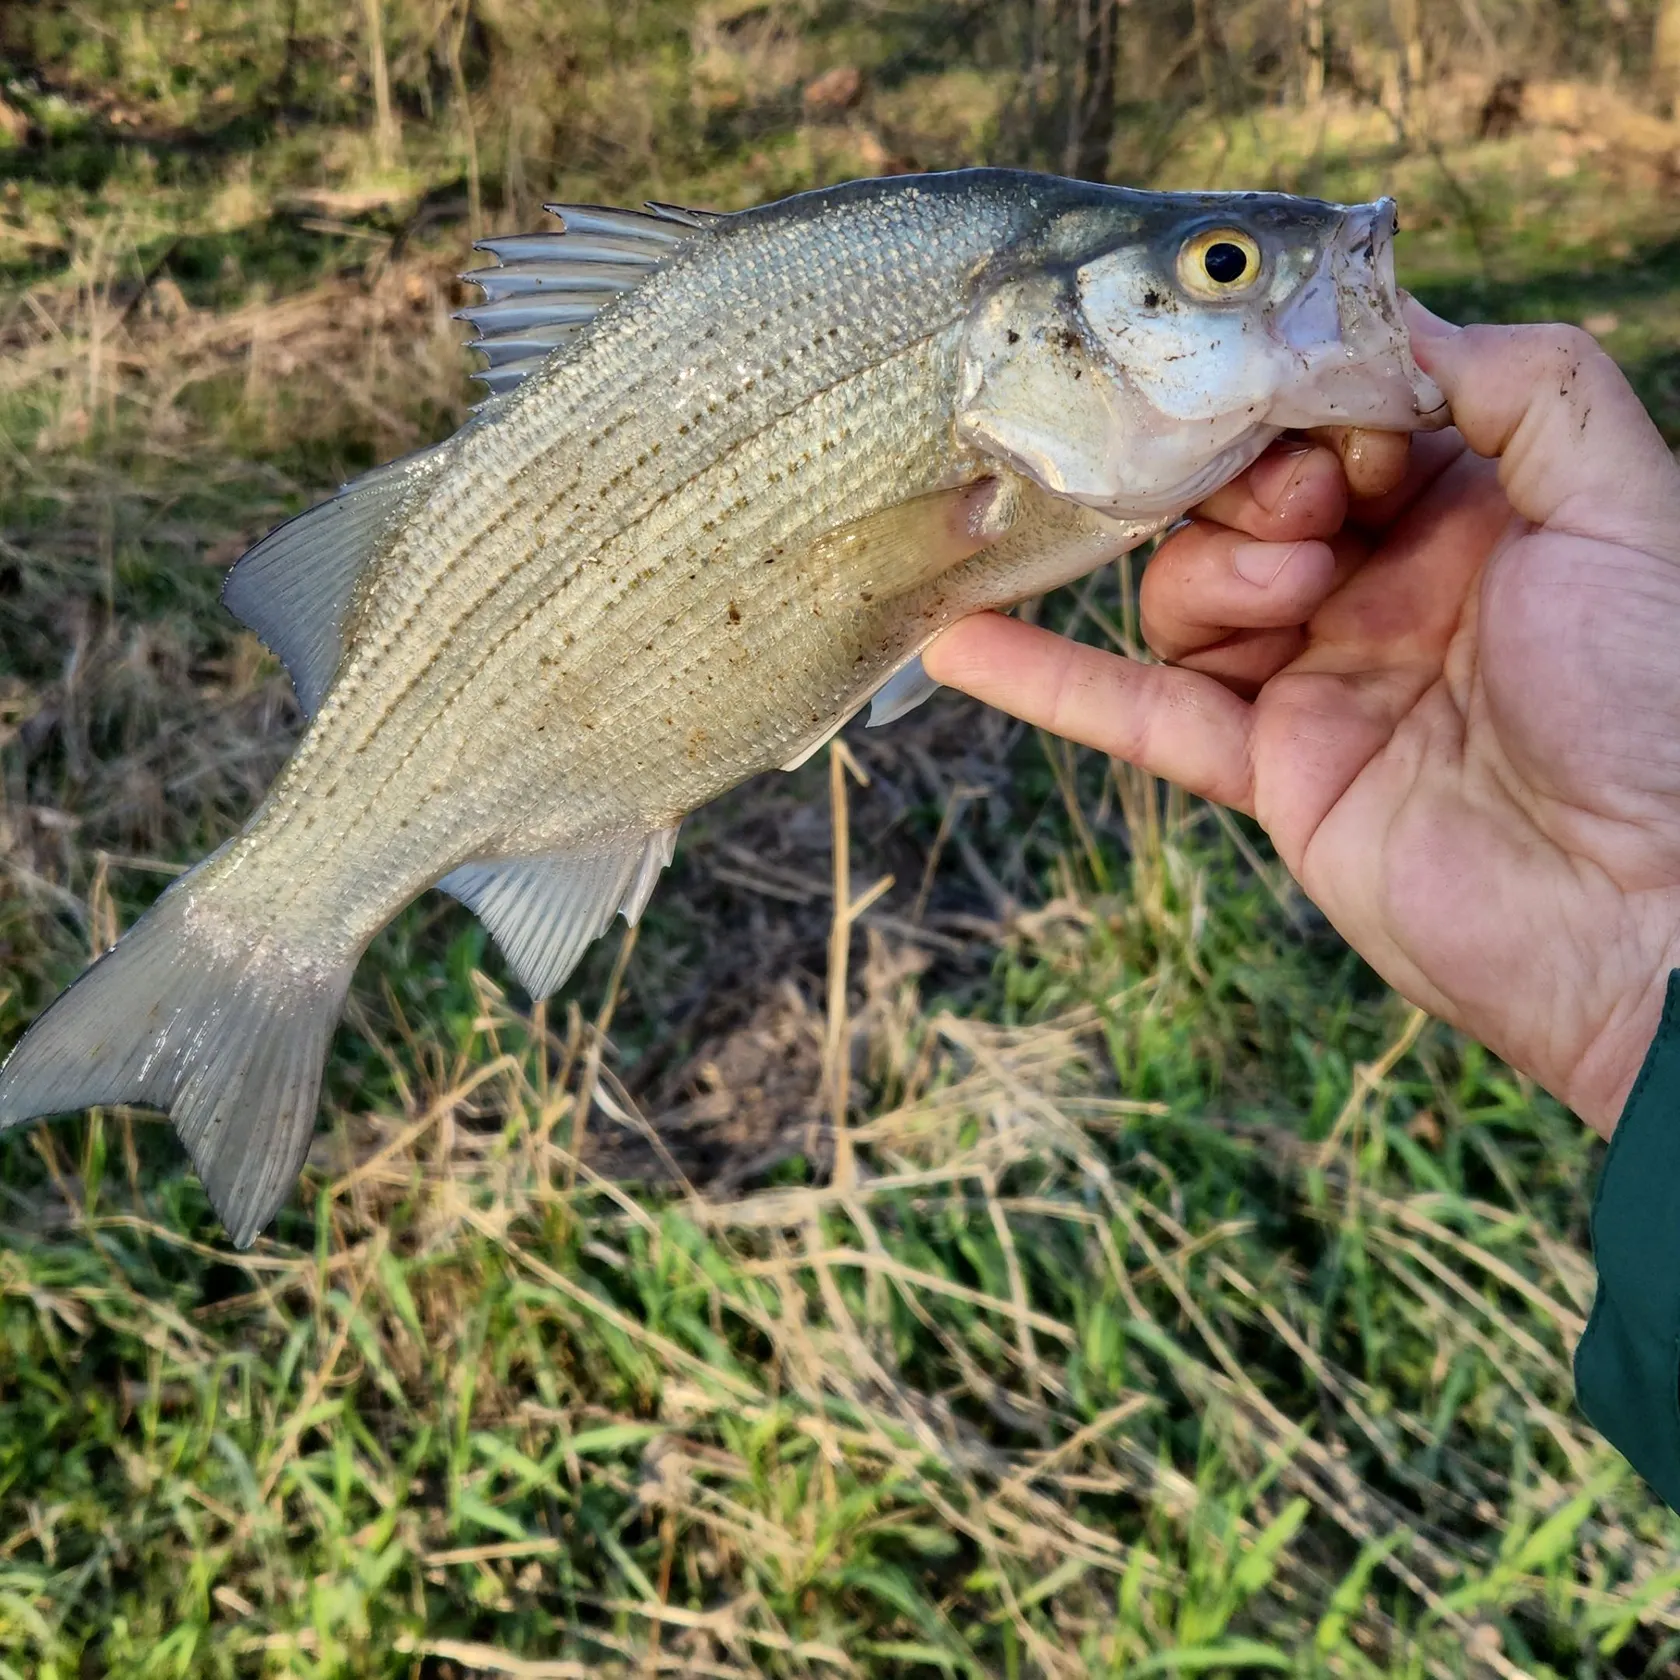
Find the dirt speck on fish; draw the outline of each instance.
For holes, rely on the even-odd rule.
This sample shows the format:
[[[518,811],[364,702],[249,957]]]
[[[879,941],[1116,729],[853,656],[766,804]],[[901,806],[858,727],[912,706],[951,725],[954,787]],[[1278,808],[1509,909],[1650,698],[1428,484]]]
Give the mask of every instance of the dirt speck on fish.
[[[371,472],[258,543],[229,574],[224,601],[284,659],[310,723],[246,828],[182,879],[34,1023],[0,1071],[0,1127],[93,1104],[143,1103],[168,1111],[234,1243],[249,1245],[289,1194],[311,1141],[324,1058],[356,963],[371,938],[407,901],[436,884],[475,910],[533,997],[553,990],[616,914],[641,914],[687,813],[760,771],[797,765],[870,700],[881,723],[926,697],[919,650],[956,617],[1031,597],[1114,559],[1244,469],[1282,428],[1337,423],[1405,431],[1445,423],[1441,395],[1412,363],[1393,288],[1391,202],[1349,208],[1275,194],[1159,194],[994,169],[848,183],[734,215],[554,206],[565,231],[494,239],[473,310],[492,398],[447,442]]]

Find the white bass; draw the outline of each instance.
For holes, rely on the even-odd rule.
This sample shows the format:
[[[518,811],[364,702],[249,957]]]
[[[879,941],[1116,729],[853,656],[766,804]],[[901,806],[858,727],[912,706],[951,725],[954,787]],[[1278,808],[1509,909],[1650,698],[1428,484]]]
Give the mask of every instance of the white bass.
[[[798,764],[866,703],[883,722],[926,695],[918,652],[956,617],[1021,601],[1111,561],[1245,468],[1281,429],[1338,422],[1401,430],[1444,423],[1442,398],[1412,362],[1393,287],[1391,202],[1349,208],[1275,194],[1162,194],[991,169],[850,183],[737,214],[554,206],[565,231],[494,239],[474,321],[494,396],[448,441],[369,473],[259,542],[229,574],[224,601],[286,662],[309,725],[263,803],[239,834],[179,881],[32,1026],[0,1071],[0,1127],[93,1104],[144,1103],[168,1112],[235,1244],[248,1245],[288,1196],[309,1147],[325,1056],[357,961],[373,935],[417,894],[438,885],[473,908],[533,997],[553,990],[620,911],[634,922],[657,882],[685,814],[758,772]]]

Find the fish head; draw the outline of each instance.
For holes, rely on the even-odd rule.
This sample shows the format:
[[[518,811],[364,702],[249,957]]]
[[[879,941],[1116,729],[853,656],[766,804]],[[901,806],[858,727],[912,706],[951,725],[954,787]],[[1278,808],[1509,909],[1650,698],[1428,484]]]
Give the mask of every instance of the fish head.
[[[984,289],[967,324],[958,429],[967,441],[1006,458],[1051,491],[1118,517],[1181,511],[1239,473],[1283,429],[1338,424],[1401,431],[1431,429],[1447,423],[1446,400],[1412,358],[1393,273],[1394,201],[1346,207],[1276,194],[1141,194],[1108,189],[1114,196],[1105,243],[1103,201],[1081,205],[1065,225],[1044,252]]]

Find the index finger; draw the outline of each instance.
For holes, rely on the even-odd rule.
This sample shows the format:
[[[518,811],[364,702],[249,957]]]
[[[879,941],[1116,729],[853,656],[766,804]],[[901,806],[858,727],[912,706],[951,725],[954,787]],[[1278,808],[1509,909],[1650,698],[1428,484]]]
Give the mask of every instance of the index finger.
[[[1402,480],[1383,495],[1353,503],[1349,511],[1349,523],[1370,531],[1380,531],[1397,521],[1466,451],[1467,444],[1455,428],[1447,429],[1412,437]]]
[[[1348,508],[1345,478],[1336,454],[1328,448],[1286,439],[1273,444],[1254,464],[1193,508],[1191,517],[1229,527],[1264,541],[1285,542],[1327,538],[1340,527]]]
[[[1249,747],[1251,707],[1212,677],[1179,667],[1143,664],[992,612],[959,621],[926,648],[922,660],[929,675],[1044,729],[1130,762],[1208,799],[1252,813],[1253,791]]]
[[[1288,436],[1273,444],[1253,465],[1193,508],[1191,516],[1224,525],[1264,541],[1282,542],[1329,538],[1350,515],[1364,523],[1371,500],[1388,497],[1407,481],[1412,441],[1408,435],[1343,426],[1312,428],[1303,440]]]

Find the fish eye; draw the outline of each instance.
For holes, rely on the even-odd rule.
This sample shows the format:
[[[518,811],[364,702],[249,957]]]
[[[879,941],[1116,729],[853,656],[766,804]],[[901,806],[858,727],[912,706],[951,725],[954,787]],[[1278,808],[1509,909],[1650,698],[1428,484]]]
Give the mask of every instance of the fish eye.
[[[1178,270],[1181,283],[1195,296],[1209,298],[1231,296],[1245,291],[1258,279],[1262,264],[1262,254],[1258,243],[1247,233],[1239,229],[1223,227],[1203,230],[1186,241],[1179,254]]]

